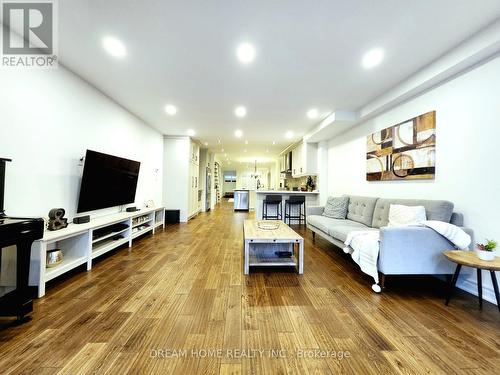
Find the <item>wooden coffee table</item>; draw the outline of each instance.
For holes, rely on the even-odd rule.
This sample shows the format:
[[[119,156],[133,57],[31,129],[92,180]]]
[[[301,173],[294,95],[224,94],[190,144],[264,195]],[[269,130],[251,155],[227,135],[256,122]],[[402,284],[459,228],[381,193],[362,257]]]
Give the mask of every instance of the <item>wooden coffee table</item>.
[[[498,285],[495,273],[495,271],[500,271],[500,258],[496,257],[493,261],[484,261],[478,258],[476,254],[472,251],[454,250],[444,252],[444,256],[457,265],[454,275],[450,282],[448,293],[445,304],[448,305],[462,266],[472,267],[477,269],[478,296],[479,298],[479,307],[482,308],[482,279],[481,270],[489,270],[491,277],[499,310],[500,310],[499,291]]]
[[[276,229],[262,229],[258,227],[259,221],[253,220],[245,220],[244,225],[244,274],[249,274],[249,268],[252,266],[266,267],[292,266],[296,267],[299,274],[303,274],[304,254],[304,239],[287,225],[281,221],[270,220],[262,221],[267,224],[277,224],[280,226]],[[281,258],[276,255],[276,252],[289,252],[293,254],[289,257]]]

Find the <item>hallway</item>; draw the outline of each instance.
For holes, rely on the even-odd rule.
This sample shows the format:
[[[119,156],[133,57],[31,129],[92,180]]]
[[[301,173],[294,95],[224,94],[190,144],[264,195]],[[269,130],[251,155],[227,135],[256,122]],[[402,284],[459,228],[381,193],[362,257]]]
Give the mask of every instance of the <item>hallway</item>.
[[[448,308],[443,303],[443,283],[433,278],[389,278],[386,292],[378,295],[371,291],[371,282],[339,249],[319,238],[314,245],[310,234],[303,228],[297,230],[305,237],[305,270],[302,276],[292,272],[255,272],[244,278],[242,270],[242,224],[253,213],[233,212],[232,205],[224,201],[211,212],[199,215],[187,224],[171,225],[161,232],[138,241],[130,251],[122,248],[101,259],[89,273],[81,270],[48,286],[46,296],[36,301],[31,321],[19,326],[6,319],[0,319],[0,367],[3,373],[113,373],[211,374],[346,373],[492,373],[500,366],[500,319],[495,306],[487,303],[482,312],[478,311],[476,299],[459,291]]]

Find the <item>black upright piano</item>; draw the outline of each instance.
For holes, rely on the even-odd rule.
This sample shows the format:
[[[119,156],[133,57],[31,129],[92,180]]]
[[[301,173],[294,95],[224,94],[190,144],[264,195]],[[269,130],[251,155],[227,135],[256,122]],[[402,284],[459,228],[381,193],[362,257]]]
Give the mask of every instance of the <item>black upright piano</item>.
[[[3,249],[12,245],[16,245],[16,281],[15,288],[6,293],[0,297],[0,316],[15,316],[21,319],[32,311],[33,307],[33,298],[36,292],[36,287],[29,287],[29,276],[31,249],[33,241],[43,238],[44,227],[44,223],[43,219],[35,219],[7,217],[4,212],[5,163],[10,160],[0,158],[0,273],[2,260]]]

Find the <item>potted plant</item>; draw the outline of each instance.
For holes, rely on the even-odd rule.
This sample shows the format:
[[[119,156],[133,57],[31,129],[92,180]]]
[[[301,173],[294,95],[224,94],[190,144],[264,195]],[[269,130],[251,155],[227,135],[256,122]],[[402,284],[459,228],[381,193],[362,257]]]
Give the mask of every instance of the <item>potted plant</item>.
[[[313,179],[312,176],[308,176],[307,180],[306,185],[308,191],[313,191],[315,187],[315,184]]]
[[[476,252],[478,256],[481,260],[490,261],[494,260],[496,254],[495,250],[497,246],[497,242],[493,240],[488,240],[487,238],[486,243],[480,243],[476,244]]]

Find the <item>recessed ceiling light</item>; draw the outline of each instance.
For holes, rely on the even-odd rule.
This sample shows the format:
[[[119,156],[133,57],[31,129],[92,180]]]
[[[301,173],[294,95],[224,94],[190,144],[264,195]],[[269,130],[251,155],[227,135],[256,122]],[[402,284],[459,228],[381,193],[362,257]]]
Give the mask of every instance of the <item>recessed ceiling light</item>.
[[[192,129],[188,129],[187,132],[187,133],[189,136],[193,136],[197,133]]]
[[[240,62],[244,64],[247,64],[251,63],[254,59],[256,54],[255,48],[252,44],[248,43],[243,43],[238,46],[236,53],[238,58]]]
[[[243,134],[243,131],[238,129],[238,130],[235,131],[234,134],[237,138],[241,138]]]
[[[248,144],[248,140],[245,140],[245,144],[247,145]]]
[[[208,146],[208,142],[203,143],[206,145],[204,146]]]
[[[319,114],[318,110],[314,108],[315,109],[312,109],[308,110],[307,115],[308,118],[312,119],[316,119],[319,115]]]
[[[105,50],[111,55],[114,57],[121,58],[126,56],[127,52],[125,45],[118,39],[114,37],[110,36],[109,36],[102,38],[102,45]]]
[[[289,139],[293,138],[294,134],[292,131],[288,131],[285,133],[285,137]]]
[[[221,140],[219,138],[218,141],[219,145],[221,142]]]
[[[384,55],[383,49],[379,48],[374,48],[366,53],[363,57],[362,62],[363,67],[367,68],[368,69],[372,68],[380,64],[383,59]]]
[[[275,145],[276,145],[276,141],[272,141],[272,144]]]
[[[176,114],[177,112],[177,108],[173,105],[169,104],[165,106],[165,111],[167,114],[172,116]]]
[[[235,108],[235,114],[236,116],[241,118],[246,116],[247,112],[246,108],[243,106],[237,106],[239,107]]]

